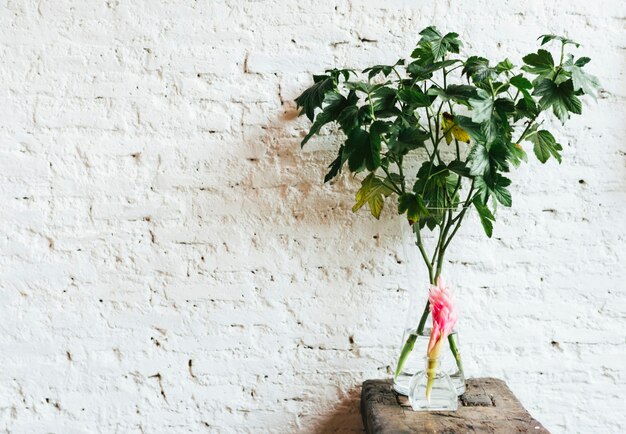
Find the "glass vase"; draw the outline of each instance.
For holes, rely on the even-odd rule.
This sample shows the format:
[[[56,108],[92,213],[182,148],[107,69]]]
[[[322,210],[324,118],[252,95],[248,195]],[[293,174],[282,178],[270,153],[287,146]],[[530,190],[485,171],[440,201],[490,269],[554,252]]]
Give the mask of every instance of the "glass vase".
[[[440,368],[439,358],[431,358],[425,357],[426,364],[425,369],[413,376],[410,381],[409,390],[409,401],[414,411],[456,411],[458,407],[458,399],[456,389],[449,375]]]
[[[416,330],[424,310],[425,304],[428,298],[429,284],[429,278],[426,266],[416,244],[416,236],[411,227],[404,220],[400,229],[402,242],[402,259],[405,265],[405,271],[401,286],[408,291],[408,305],[402,338],[394,365],[396,367],[404,345],[412,334],[415,341],[414,346],[398,375],[394,378],[393,387],[396,392],[403,395],[409,395],[409,382],[414,375],[423,370],[423,358],[426,354],[430,336],[432,320],[429,316],[421,333],[417,335]],[[457,365],[448,341],[442,343],[440,355],[441,369],[449,375],[459,395],[465,393],[465,379],[462,371]],[[460,345],[458,331],[454,330],[451,335],[458,349]]]
[[[409,384],[412,377],[423,371],[424,367],[423,359],[426,354],[431,331],[431,327],[427,326],[417,338],[413,349],[407,358],[398,376],[394,379],[393,388],[396,392],[402,395],[409,395]],[[441,353],[439,358],[440,362],[440,370],[446,373],[450,378],[459,396],[465,392],[465,378],[462,370],[459,369],[448,342],[447,339],[442,345]],[[403,335],[398,354],[400,354],[405,343],[411,334],[416,335],[416,326],[405,330]],[[454,329],[450,336],[454,339],[458,349],[460,343],[458,332]]]

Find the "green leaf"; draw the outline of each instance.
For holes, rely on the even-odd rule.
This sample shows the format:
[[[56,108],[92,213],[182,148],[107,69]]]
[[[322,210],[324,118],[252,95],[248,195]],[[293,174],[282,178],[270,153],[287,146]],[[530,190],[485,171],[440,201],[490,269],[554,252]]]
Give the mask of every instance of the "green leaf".
[[[405,193],[400,195],[398,199],[398,210],[399,214],[407,213],[407,218],[410,225],[429,215],[421,197],[412,193]]]
[[[597,77],[588,73],[584,72],[582,68],[574,64],[574,65],[568,67],[564,67],[564,69],[568,70],[571,74],[572,81],[573,85],[573,90],[576,92],[582,90],[585,94],[590,95],[595,98],[597,90],[599,90],[601,86],[599,81]]]
[[[494,101],[494,110],[499,114],[502,119],[506,119],[508,114],[515,112],[515,104],[511,99],[507,98],[499,98]]]
[[[369,104],[365,104],[358,108],[358,118],[360,125],[367,125],[372,122],[371,108]]]
[[[522,94],[522,98],[515,103],[515,110],[513,114],[513,118],[515,122],[525,117],[529,119],[535,119],[539,112],[534,101],[529,92],[533,86],[531,82],[520,74],[510,78],[510,83]]]
[[[549,42],[553,40],[557,40],[559,41],[564,45],[570,44],[574,45],[578,48],[580,44],[570,39],[560,36],[552,34],[545,34],[536,39],[542,39],[541,44],[542,45],[544,45]]]
[[[440,97],[443,101],[453,100],[459,103],[467,105],[468,101],[473,97],[475,97],[480,90],[473,86],[467,85],[458,85],[450,84],[445,89],[434,86],[428,89],[427,94]]]
[[[313,124],[308,133],[301,142],[301,148],[305,145],[313,135],[317,134],[324,125],[338,119],[343,110],[348,106],[349,102],[347,99],[337,92],[331,91],[326,94],[324,101],[326,105],[321,113],[318,113]]]
[[[388,125],[382,121],[376,121],[371,124],[369,134],[369,152],[366,152],[365,157],[365,165],[368,170],[373,171],[380,167],[381,163],[381,135],[388,129]]]
[[[379,88],[383,87],[383,84],[374,84],[365,82],[361,82],[355,81],[357,82],[346,82],[345,85],[347,89],[351,90],[358,91],[368,94],[374,93]]]
[[[402,65],[405,63],[404,59],[400,59],[393,65],[376,65],[372,67],[366,69],[361,72],[368,73],[368,78],[371,79],[378,74],[381,73],[386,77],[390,75],[393,71],[395,66]]]
[[[344,153],[344,145],[341,145],[339,149],[338,154],[335,160],[328,166],[329,172],[325,175],[324,182],[325,183],[331,180],[337,176],[341,171],[341,169],[346,159]]]
[[[588,57],[582,57],[578,59],[577,59],[574,64],[579,67],[583,67],[584,66],[592,60]]]
[[[497,173],[483,175],[485,176],[475,178],[475,185],[481,194],[481,198],[485,203],[490,194],[494,196],[498,202],[507,207],[512,206],[512,200],[511,195],[507,188],[512,183],[509,179]]]
[[[488,119],[481,123],[481,130],[485,138],[487,143],[494,141],[497,137],[499,133],[499,125],[498,121],[495,116],[491,115]]]
[[[337,83],[339,82],[339,77],[343,77],[344,81],[350,80],[349,79],[351,74],[352,74],[356,75],[356,71],[352,69],[342,69],[332,68],[334,69],[329,69],[325,70],[325,73],[329,74],[336,84]]]
[[[466,101],[471,98],[477,95],[477,90],[474,86],[466,85],[461,85],[449,84],[445,89],[445,95],[450,99],[455,100],[459,102]]]
[[[551,53],[546,50],[539,49],[537,53],[533,53],[523,57],[523,61],[527,65],[522,68],[523,70],[533,74],[542,76],[546,76],[553,72],[554,68],[554,61]]]
[[[525,90],[529,90],[533,87],[531,82],[520,74],[515,76],[510,79],[510,83],[514,86],[521,91]]]
[[[533,99],[527,91],[523,91],[523,98],[518,101],[515,107],[516,111],[514,115],[514,120],[517,121],[525,117],[529,119],[534,119],[538,115],[539,111]]]
[[[470,171],[465,162],[458,160],[453,160],[447,166],[450,171],[464,177],[470,177]]]
[[[337,121],[340,125],[342,130],[347,134],[351,131],[359,126],[358,107],[355,105],[349,105],[344,108],[338,116]]]
[[[562,146],[558,144],[552,134],[546,130],[540,130],[527,137],[528,140],[534,144],[534,153],[541,162],[544,163],[552,156],[560,163],[561,159],[560,151],[562,150]]]
[[[510,87],[510,83],[506,82],[493,82],[492,84],[493,90],[494,88],[495,95],[504,94],[508,91]],[[486,84],[482,83],[480,87],[488,91],[491,91],[491,87],[490,87]]]
[[[579,98],[575,94],[571,78],[559,84],[549,79],[544,79],[536,84],[533,94],[540,96],[540,104],[543,109],[552,107],[555,115],[564,123],[569,117],[569,113],[581,114],[582,108],[582,104]]]
[[[471,175],[476,176],[481,176],[489,171],[489,163],[490,165],[489,155],[488,151],[486,147],[483,143],[475,143],[471,149],[468,158],[469,167]]]
[[[314,84],[303,92],[300,96],[295,99],[297,107],[301,108],[300,115],[306,114],[310,121],[314,121],[314,113],[315,109],[321,107],[327,92],[334,90],[336,86],[331,76],[323,75],[314,75]]]
[[[482,176],[490,173],[494,173],[498,170],[508,171],[509,167],[507,161],[509,154],[509,150],[502,140],[496,140],[488,144],[476,143],[471,150],[468,159],[470,174],[474,176]]]
[[[371,155],[370,138],[369,133],[363,129],[357,128],[350,132],[345,143],[345,153],[347,157],[349,170],[353,172],[359,172],[365,169],[365,162],[369,155]]]
[[[470,98],[469,102],[473,109],[472,112],[472,121],[479,123],[489,120],[491,116],[493,110],[494,102],[492,96],[488,92],[483,89],[478,89],[476,98]]]
[[[490,162],[490,168],[492,172],[498,170],[507,172],[509,169],[508,160],[510,153],[509,148],[502,138],[498,138],[492,142],[488,143],[488,150]]]
[[[423,80],[432,77],[433,72],[437,71],[444,68],[455,64],[461,61],[457,59],[451,59],[443,61],[435,62],[430,62],[422,63],[421,61],[417,61],[413,62],[407,66],[407,73],[415,80]]]
[[[434,63],[435,61],[430,43],[423,42],[417,45],[417,46],[411,54],[411,58],[416,59],[416,61],[412,64],[426,66]]]
[[[397,127],[397,136],[395,135],[388,140],[389,148],[393,153],[399,156],[405,155],[407,152],[424,146],[425,141],[430,138],[430,134],[418,127],[405,126]]]
[[[587,73],[581,68],[591,60],[587,57],[581,57],[574,62],[574,56],[570,54],[564,63],[562,69],[570,74],[559,74],[559,80],[555,80],[559,84],[567,79],[567,77],[571,77],[576,95],[586,94],[591,96],[596,100],[596,93],[601,87],[599,80],[596,76]]]
[[[509,157],[510,160],[515,167],[518,167],[522,161],[527,162],[527,157],[526,153],[520,144],[512,144],[509,149],[510,152]]]
[[[462,71],[462,75],[466,75],[468,79],[471,78],[473,82],[481,82],[496,76],[496,69],[489,67],[489,61],[485,58],[477,56],[470,56],[464,64],[464,67]]]
[[[414,87],[400,89],[398,93],[398,99],[403,102],[414,108],[428,107],[431,105],[432,101],[430,97],[423,93],[421,89]]]
[[[504,206],[508,207],[512,207],[512,198],[510,193],[506,186],[510,185],[510,180],[498,174],[495,176],[499,177],[499,181],[491,188],[491,192],[498,202]]]
[[[379,88],[372,92],[371,96],[372,98],[372,105],[375,113],[377,117],[387,117],[399,114],[394,112],[396,101],[396,91],[389,87],[384,86]]]
[[[479,215],[480,220],[484,230],[487,236],[491,238],[493,231],[493,223],[495,220],[494,216],[486,205],[477,197],[472,201]]]
[[[507,57],[506,59],[500,62],[496,65],[496,72],[499,74],[503,72],[510,71],[514,68],[514,66]]]
[[[422,164],[417,174],[417,179],[413,187],[413,191],[418,195],[422,196],[424,204],[429,213],[427,219],[432,223],[437,223],[441,222],[445,211],[450,205],[448,198],[451,197],[456,185],[457,177],[455,174],[451,174],[447,166],[443,164],[435,165],[427,161]]]
[[[378,219],[380,216],[384,203],[384,198],[390,195],[394,191],[392,185],[387,180],[383,181],[376,177],[372,171],[362,182],[361,187],[356,194],[356,202],[352,209],[353,212],[358,211],[361,207],[367,203],[373,216]]]
[[[432,53],[435,59],[442,58],[447,52],[459,53],[459,50],[462,45],[457,33],[449,33],[444,36],[433,26],[431,26],[426,28],[419,33],[422,37],[419,42],[420,45],[424,43],[430,44]]]
[[[481,125],[472,121],[469,117],[458,115],[454,116],[454,122],[465,131],[469,134],[472,139],[477,142],[485,142],[486,138],[483,132],[482,133]]]

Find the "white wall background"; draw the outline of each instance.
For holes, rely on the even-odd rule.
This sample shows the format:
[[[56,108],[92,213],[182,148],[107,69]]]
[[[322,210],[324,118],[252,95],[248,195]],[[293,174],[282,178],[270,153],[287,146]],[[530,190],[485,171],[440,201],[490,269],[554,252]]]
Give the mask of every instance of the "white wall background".
[[[588,69],[600,77],[606,91],[558,134],[565,147],[563,165],[530,163],[514,174],[514,208],[500,210],[493,240],[486,240],[474,215],[463,228],[448,259],[447,273],[463,306],[462,340],[469,375],[503,377],[530,412],[555,433],[620,433],[626,431],[626,270],[625,32],[625,3],[613,1],[376,1],[16,1],[0,5],[0,229],[0,429],[13,433],[318,432],[358,432],[362,429],[358,407],[359,385],[364,379],[388,377],[399,343],[407,292],[398,284],[405,274],[397,220],[388,208],[380,222],[350,211],[357,182],[343,176],[334,186],[320,183],[337,140],[330,133],[301,152],[298,145],[308,122],[294,118],[294,99],[310,82],[310,74],[332,66],[364,67],[409,54],[422,28],[430,24],[461,33],[466,52],[514,60],[536,48],[535,37],[546,32],[565,33],[585,44],[580,51],[594,58]]]

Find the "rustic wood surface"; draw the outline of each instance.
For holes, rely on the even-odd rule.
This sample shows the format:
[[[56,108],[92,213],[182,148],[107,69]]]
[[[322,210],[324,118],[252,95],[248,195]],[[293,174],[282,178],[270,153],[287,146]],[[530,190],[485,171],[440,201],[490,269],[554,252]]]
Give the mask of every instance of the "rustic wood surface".
[[[459,408],[456,412],[413,412],[407,398],[396,394],[392,389],[391,380],[369,380],[364,382],[361,397],[361,411],[366,433],[371,434],[429,433],[448,434],[475,433],[550,433],[526,411],[503,381],[493,378],[468,379],[465,394],[460,397]]]

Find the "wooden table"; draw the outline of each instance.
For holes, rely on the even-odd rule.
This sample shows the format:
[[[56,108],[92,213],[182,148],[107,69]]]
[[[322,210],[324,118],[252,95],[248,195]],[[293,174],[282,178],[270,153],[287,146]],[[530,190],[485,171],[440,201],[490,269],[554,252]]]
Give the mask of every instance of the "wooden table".
[[[504,434],[521,433],[550,433],[526,411],[503,381],[493,378],[468,379],[465,394],[460,397],[459,407],[456,412],[413,412],[406,397],[399,395],[392,390],[391,380],[368,380],[363,383],[361,398],[361,411],[366,433],[372,434],[430,433],[445,434],[478,433],[500,433]]]

